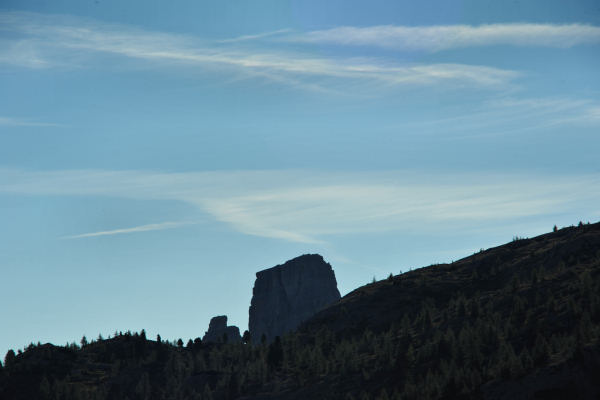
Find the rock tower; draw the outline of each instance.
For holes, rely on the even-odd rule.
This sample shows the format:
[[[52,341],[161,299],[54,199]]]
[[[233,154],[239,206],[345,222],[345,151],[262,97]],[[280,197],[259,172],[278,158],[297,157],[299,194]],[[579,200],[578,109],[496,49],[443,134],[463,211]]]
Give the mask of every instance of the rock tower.
[[[257,272],[249,314],[249,330],[254,343],[259,343],[263,334],[269,343],[276,337],[295,329],[303,322],[325,307],[340,299],[340,294],[338,290],[335,275],[330,264],[324,261],[323,257],[317,254],[307,254],[290,260],[283,264]]]
[[[205,342],[221,343],[224,342],[224,335],[228,336],[227,337],[227,342],[232,343],[237,343],[241,341],[239,329],[237,326],[227,326],[227,316],[223,315],[224,316],[216,316],[211,319],[209,325],[209,329],[205,334],[202,340]]]

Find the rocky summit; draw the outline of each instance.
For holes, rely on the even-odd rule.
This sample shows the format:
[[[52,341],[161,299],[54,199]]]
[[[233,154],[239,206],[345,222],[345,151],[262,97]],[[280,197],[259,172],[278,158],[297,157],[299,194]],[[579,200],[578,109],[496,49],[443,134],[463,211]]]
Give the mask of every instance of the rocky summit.
[[[205,342],[220,343],[226,342],[233,343],[237,343],[241,341],[239,329],[237,326],[227,326],[227,316],[223,315],[224,316],[216,316],[212,318],[209,324],[209,329],[205,334],[202,340]]]
[[[288,261],[283,264],[257,272],[249,314],[249,330],[254,341],[260,341],[264,334],[267,342],[271,342],[275,337],[295,329],[303,322],[314,315],[325,307],[340,299],[340,294],[338,290],[335,275],[330,264],[324,261],[323,257],[317,254],[306,254]]]

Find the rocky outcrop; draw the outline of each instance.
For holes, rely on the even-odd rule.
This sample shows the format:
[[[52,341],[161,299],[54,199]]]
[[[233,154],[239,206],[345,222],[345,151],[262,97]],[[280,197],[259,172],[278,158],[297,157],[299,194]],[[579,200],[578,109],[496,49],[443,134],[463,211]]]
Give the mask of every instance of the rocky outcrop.
[[[315,254],[308,254],[290,260],[283,264],[256,273],[256,279],[253,290],[253,295],[249,312],[249,329],[253,342],[259,342],[263,334],[269,343],[276,337],[293,330],[306,320],[325,307],[340,299],[335,276],[330,264],[326,263],[321,255]]]
[[[227,316],[223,315],[224,316],[216,316],[212,318],[209,324],[209,329],[205,334],[202,340],[205,342],[222,343],[225,341],[225,334],[227,342],[232,343],[237,343],[241,341],[241,338],[238,326],[227,326]]]

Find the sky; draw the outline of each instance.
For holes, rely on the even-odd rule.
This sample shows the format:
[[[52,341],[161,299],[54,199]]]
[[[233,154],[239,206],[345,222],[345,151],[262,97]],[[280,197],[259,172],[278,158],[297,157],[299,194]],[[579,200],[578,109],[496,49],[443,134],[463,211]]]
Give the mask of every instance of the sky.
[[[0,11],[0,351],[22,348],[33,342],[62,344],[131,329],[170,339],[202,337],[212,316],[228,314],[230,323],[246,329],[255,273],[305,253],[319,253],[332,264],[342,295],[372,280],[436,263],[450,262],[519,237],[532,237],[558,227],[600,220],[600,6],[597,1],[427,1],[338,0],[326,1],[83,1],[1,0]]]

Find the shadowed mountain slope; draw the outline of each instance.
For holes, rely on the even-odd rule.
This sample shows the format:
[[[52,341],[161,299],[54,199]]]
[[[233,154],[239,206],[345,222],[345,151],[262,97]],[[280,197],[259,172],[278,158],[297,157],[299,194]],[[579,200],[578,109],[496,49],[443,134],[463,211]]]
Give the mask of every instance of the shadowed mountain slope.
[[[440,264],[404,273],[354,290],[338,302],[317,315],[302,327],[302,331],[313,331],[326,327],[339,333],[350,334],[363,331],[367,326],[370,330],[377,331],[389,328],[390,324],[414,312],[420,302],[427,301],[433,306],[443,308],[454,298],[463,297],[485,303],[492,299],[500,300],[507,307],[502,311],[509,313],[515,294],[532,301],[536,295],[545,299],[567,297],[578,277],[584,272],[596,274],[600,252],[600,223],[566,228],[530,239],[518,238],[504,245],[479,252],[450,264]],[[570,322],[564,313],[555,316],[551,324],[548,320],[547,330],[560,329]]]
[[[600,223],[567,228],[530,239],[517,239],[502,246],[486,250],[450,264],[433,265],[358,288],[302,324],[298,330],[268,344],[253,343],[209,344],[197,340],[186,345],[147,340],[143,334],[128,333],[82,346],[32,345],[21,354],[9,354],[0,370],[0,399],[255,399],[357,399],[544,399],[573,398],[598,399],[600,393]]]

